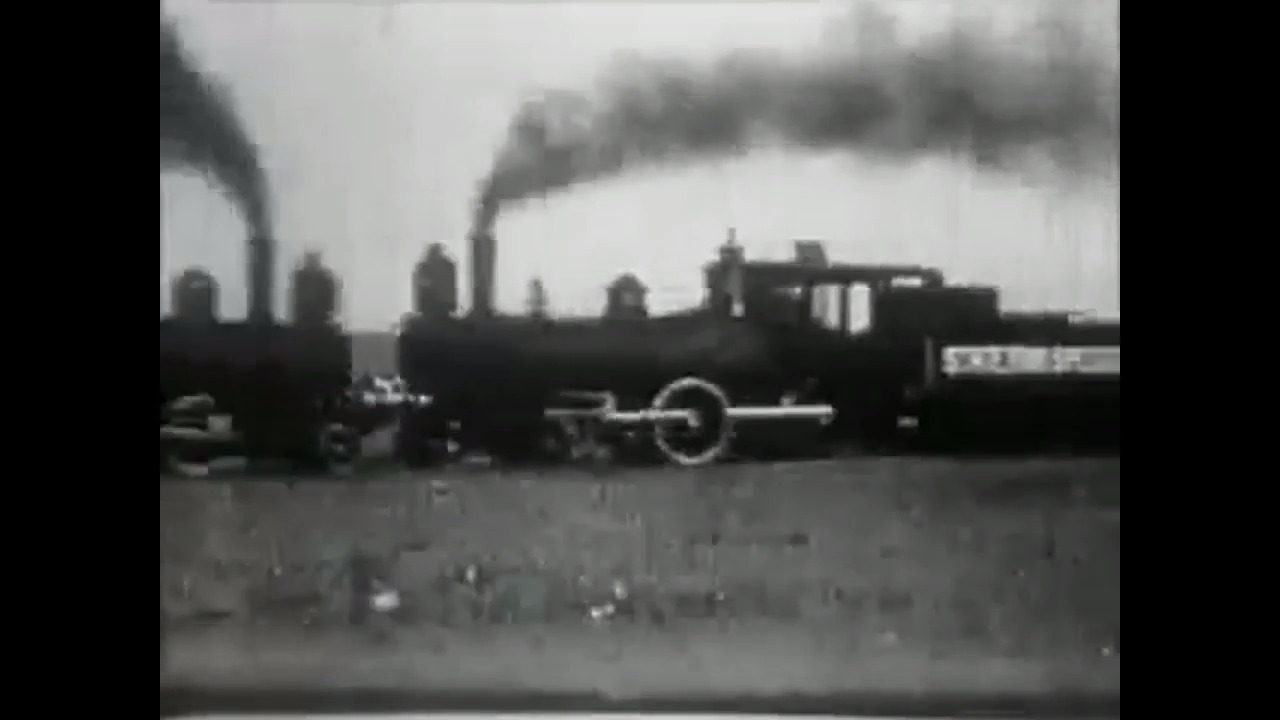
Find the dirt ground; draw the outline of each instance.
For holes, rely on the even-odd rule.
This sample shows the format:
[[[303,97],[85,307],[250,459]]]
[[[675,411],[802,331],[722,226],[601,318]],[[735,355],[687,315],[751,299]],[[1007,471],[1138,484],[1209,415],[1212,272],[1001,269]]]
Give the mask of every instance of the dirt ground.
[[[700,471],[653,470],[498,474],[485,470],[287,485],[270,481],[164,482],[161,486],[161,593],[167,616],[164,681],[209,685],[301,685],[598,691],[620,696],[654,693],[907,691],[1119,692],[1119,459],[964,460],[881,458],[793,464],[724,466]],[[358,562],[396,588],[402,601],[395,612],[351,624],[365,597],[352,589]],[[618,582],[625,584],[634,613],[589,620],[589,607],[602,607]],[[484,592],[456,580],[459,565],[477,565]]]

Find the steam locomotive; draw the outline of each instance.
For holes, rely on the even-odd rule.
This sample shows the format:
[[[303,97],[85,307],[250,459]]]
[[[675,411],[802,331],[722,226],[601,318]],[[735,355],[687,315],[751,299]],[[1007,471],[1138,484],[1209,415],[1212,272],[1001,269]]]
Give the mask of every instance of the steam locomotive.
[[[594,452],[646,448],[668,462],[692,467],[722,460],[762,428],[805,428],[828,442],[852,443],[876,452],[907,447],[924,450],[1069,447],[1119,450],[1119,323],[1084,322],[1068,314],[1011,315],[1001,313],[995,288],[947,285],[940,270],[916,266],[816,265],[792,262],[748,262],[732,242],[704,270],[709,297],[704,307],[663,317],[626,316],[579,320],[503,317],[474,310],[468,317],[420,314],[405,321],[397,339],[398,367],[411,393],[431,398],[431,403],[407,410],[401,421],[401,455],[412,466],[436,462],[445,436],[511,460],[549,455],[563,459]],[[870,315],[866,327],[855,327],[853,292],[865,287]]]
[[[336,279],[310,256],[294,274],[295,321],[287,324],[274,318],[265,300],[271,291],[264,272],[252,272],[249,319],[230,322],[216,318],[217,286],[206,273],[189,271],[174,282],[174,314],[160,318],[160,463],[162,471],[175,469],[185,474],[203,474],[214,457],[229,455],[258,459],[283,458],[296,467],[330,470],[349,465],[358,448],[358,436],[369,415],[352,394],[351,341],[331,319],[337,292]]]

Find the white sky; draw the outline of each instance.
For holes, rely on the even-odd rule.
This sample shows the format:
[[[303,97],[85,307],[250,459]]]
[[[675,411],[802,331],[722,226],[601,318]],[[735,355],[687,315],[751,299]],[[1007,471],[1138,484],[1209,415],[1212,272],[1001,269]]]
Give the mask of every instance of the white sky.
[[[706,56],[740,46],[807,47],[821,39],[827,19],[847,9],[844,2],[730,3],[597,2],[592,4],[329,1],[322,2],[174,0],[168,8],[197,60],[227,85],[263,152],[275,204],[283,276],[305,249],[318,249],[344,279],[344,319],[355,328],[386,328],[409,308],[409,273],[429,242],[444,242],[461,262],[465,303],[465,237],[475,185],[484,174],[515,106],[540,88],[582,85],[619,49]],[[603,304],[603,286],[620,271],[632,270],[652,287],[651,306],[659,311],[694,304],[700,299],[700,268],[733,225],[751,257],[785,257],[794,238],[823,239],[832,260],[851,262],[914,262],[939,266],[954,280],[1000,285],[1006,307],[1090,309],[1105,315],[1119,315],[1119,184],[1043,188],[940,158],[898,167],[846,155],[770,150],[730,163],[630,176],[587,186],[506,213],[498,223],[497,305],[512,310],[522,307],[528,279],[542,276],[555,311],[594,314]],[[161,174],[161,307],[167,306],[167,276],[188,265],[204,265],[220,279],[224,315],[244,315],[244,229],[233,207],[199,178]],[[937,17],[938,0],[899,0],[893,7],[920,24]],[[995,6],[1006,14],[1023,0],[954,0],[958,4]],[[1076,0],[1105,9],[1116,0]]]

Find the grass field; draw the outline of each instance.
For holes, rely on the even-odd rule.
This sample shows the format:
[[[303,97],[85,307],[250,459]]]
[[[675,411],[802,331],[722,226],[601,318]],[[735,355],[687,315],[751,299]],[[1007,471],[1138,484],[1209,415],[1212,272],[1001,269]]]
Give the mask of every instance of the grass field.
[[[222,684],[342,684],[449,688],[599,690],[621,695],[654,692],[790,692],[990,690],[994,691],[1119,690],[1119,459],[965,460],[886,458],[765,466],[724,466],[701,471],[628,470],[602,475],[567,470],[545,475],[458,471],[425,479],[410,476],[286,485],[262,481],[161,483],[161,593],[170,616],[167,678],[173,681]],[[403,592],[402,617],[374,630],[345,623],[352,594],[346,581],[353,556],[365,558]],[[459,587],[440,578],[464,563],[476,563],[514,595],[514,611],[475,618],[460,610]],[[601,600],[614,580],[625,580],[643,611],[636,622],[587,623],[581,606]]]

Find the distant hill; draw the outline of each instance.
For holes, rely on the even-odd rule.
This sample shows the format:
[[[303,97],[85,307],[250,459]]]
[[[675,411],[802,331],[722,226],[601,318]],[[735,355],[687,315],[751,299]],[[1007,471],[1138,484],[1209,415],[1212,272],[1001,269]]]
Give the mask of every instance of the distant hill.
[[[358,373],[368,373],[382,375],[397,374],[398,370],[396,359],[396,334],[385,331],[352,331],[351,336],[352,344],[353,370]]]

